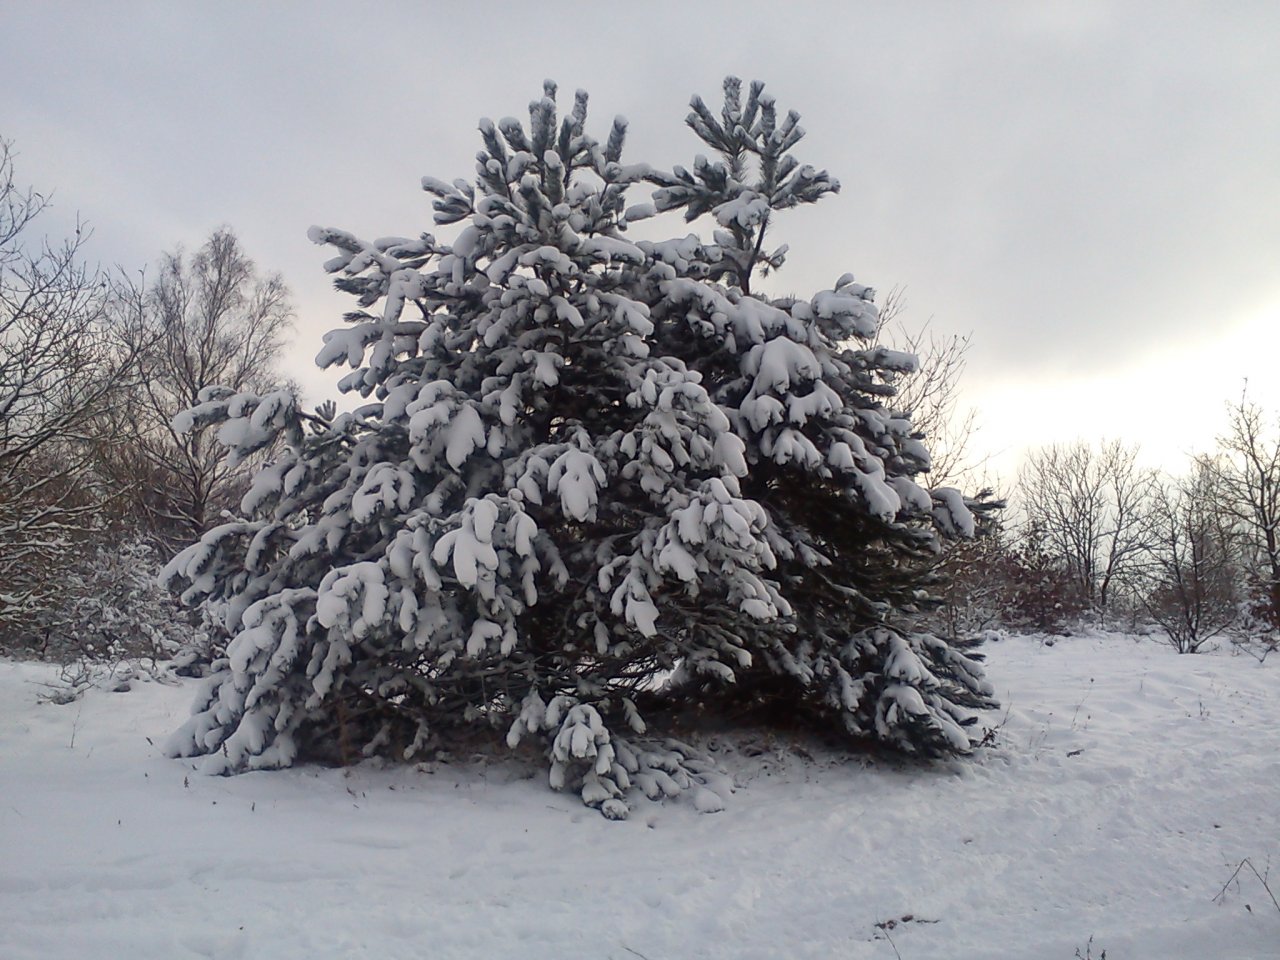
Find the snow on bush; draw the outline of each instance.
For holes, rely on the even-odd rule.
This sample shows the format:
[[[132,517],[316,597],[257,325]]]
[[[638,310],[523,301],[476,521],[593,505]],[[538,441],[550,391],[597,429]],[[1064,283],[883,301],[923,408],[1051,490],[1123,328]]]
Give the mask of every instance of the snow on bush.
[[[186,613],[156,579],[162,564],[154,548],[144,539],[136,536],[118,540],[106,539],[91,550],[64,578],[58,596],[26,636],[25,648],[46,659],[68,661],[79,659],[118,661],[130,659],[168,660],[196,643],[202,634],[189,623]]]
[[[216,773],[289,764],[301,753],[412,755],[487,731],[542,745],[554,787],[574,790],[611,818],[627,815],[627,797],[690,794],[698,809],[718,809],[725,786],[699,751],[646,730],[668,703],[774,705],[844,733],[926,756],[967,751],[973,709],[991,705],[991,690],[974,660],[936,637],[902,631],[897,616],[926,604],[925,576],[943,535],[964,535],[974,528],[963,497],[917,484],[929,456],[908,419],[887,406],[894,376],[913,367],[913,358],[870,346],[877,315],[873,291],[847,276],[810,298],[767,299],[750,290],[755,274],[782,267],[787,249],[763,244],[777,213],[837,191],[836,180],[791,155],[803,134],[794,111],[782,116],[758,82],[745,94],[731,77],[719,117],[695,96],[688,123],[716,157],[667,171],[621,162],[627,122],[617,117],[603,142],[586,133],[587,94],[559,121],[553,83],[530,107],[530,123],[482,121],[476,181],[423,179],[439,225],[457,225],[450,240],[427,234],[364,241],[338,229],[312,228],[311,239],[334,249],[326,268],[358,305],[326,339],[317,363],[350,368],[339,387],[368,401],[347,414],[304,413],[286,396],[205,391],[189,423],[214,424],[236,459],[281,439],[287,453],[257,475],[237,518],[214,529],[171,561],[164,575],[188,602],[221,601],[230,642],[169,751],[204,756]],[[626,226],[668,211],[715,221],[711,235],[631,242]],[[651,203],[627,201],[647,184]]]

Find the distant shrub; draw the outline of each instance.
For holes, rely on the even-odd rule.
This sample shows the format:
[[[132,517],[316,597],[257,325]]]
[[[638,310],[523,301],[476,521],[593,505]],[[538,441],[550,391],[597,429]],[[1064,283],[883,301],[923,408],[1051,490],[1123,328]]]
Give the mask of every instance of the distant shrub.
[[[170,659],[185,649],[202,647],[208,633],[191,622],[190,616],[156,580],[161,564],[154,548],[141,538],[132,537],[116,542],[103,542],[69,573],[56,600],[18,640],[17,648],[9,652],[66,663],[83,659],[106,662],[133,659]]]

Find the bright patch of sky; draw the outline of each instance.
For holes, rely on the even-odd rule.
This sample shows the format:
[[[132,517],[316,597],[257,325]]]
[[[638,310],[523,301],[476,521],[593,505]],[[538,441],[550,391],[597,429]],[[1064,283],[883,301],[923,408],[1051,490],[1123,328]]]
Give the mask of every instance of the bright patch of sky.
[[[1237,320],[1216,320],[1196,335],[1146,351],[1123,364],[1049,377],[1013,376],[968,385],[964,400],[980,411],[982,427],[976,446],[990,457],[987,466],[991,474],[1010,481],[1024,452],[1045,444],[1120,438],[1138,446],[1140,461],[1152,467],[1178,470],[1194,455],[1208,452],[1226,424],[1227,405],[1239,400],[1246,389],[1250,400],[1280,415],[1280,379],[1274,374],[1280,351],[1280,299]]]

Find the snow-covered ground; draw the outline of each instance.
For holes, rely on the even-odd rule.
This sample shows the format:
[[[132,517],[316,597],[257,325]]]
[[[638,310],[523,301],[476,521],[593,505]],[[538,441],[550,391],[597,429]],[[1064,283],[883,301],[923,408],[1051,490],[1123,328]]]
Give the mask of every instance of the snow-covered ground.
[[[795,744],[758,738],[763,751],[724,750],[741,787],[721,814],[699,815],[687,804],[639,804],[628,822],[611,823],[506,763],[402,768],[300,769],[223,779],[201,776],[187,763],[162,758],[156,745],[186,714],[192,690],[148,683],[128,694],[97,692],[66,706],[36,700],[53,671],[40,665],[0,663],[0,959],[117,958],[616,958],[948,958],[1099,958],[1280,958],[1280,913],[1248,868],[1214,901],[1239,862],[1248,857],[1280,896],[1280,662],[1217,655],[1180,657],[1148,642],[1088,636],[1045,646],[1033,637],[988,644],[989,671],[1007,707],[998,747],[970,761],[923,769],[787,753]]]

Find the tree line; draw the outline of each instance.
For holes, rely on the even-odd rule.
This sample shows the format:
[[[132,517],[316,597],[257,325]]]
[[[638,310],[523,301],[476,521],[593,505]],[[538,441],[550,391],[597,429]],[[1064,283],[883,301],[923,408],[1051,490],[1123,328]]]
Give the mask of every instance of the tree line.
[[[1244,391],[1226,407],[1224,429],[1207,452],[1192,456],[1183,472],[1141,467],[1138,446],[1117,440],[1085,441],[1038,447],[1026,454],[1012,482],[975,495],[998,508],[979,513],[979,537],[948,543],[938,561],[937,604],[923,617],[931,627],[955,637],[997,627],[1065,633],[1089,624],[1152,632],[1180,652],[1194,653],[1219,638],[1261,657],[1280,644],[1280,425]],[[930,483],[974,490],[981,486],[982,462],[974,453],[977,413],[962,406],[960,387],[972,337],[912,328],[906,320],[905,292],[896,288],[884,299],[878,341],[918,356],[918,368],[897,383],[895,400],[930,443]]]
[[[1140,466],[1137,447],[1116,440],[1045,446],[1024,457],[1005,515],[980,539],[960,546],[941,562],[950,576],[942,613],[954,628],[994,625],[1063,632],[1086,623],[1153,631],[1180,652],[1192,653],[1223,636],[1261,656],[1275,647],[1280,623],[1280,439],[1265,410],[1244,394],[1227,408],[1225,429],[1210,451],[1193,457],[1181,475]]]
[[[0,139],[0,649],[62,657],[73,649],[170,649],[192,626],[154,582],[159,565],[179,546],[199,536],[224,511],[235,507],[255,463],[231,464],[209,431],[180,434],[171,423],[175,414],[196,403],[203,388],[216,383],[237,390],[266,390],[281,380],[276,366],[293,318],[289,292],[280,276],[258,270],[231,229],[219,227],[194,253],[166,252],[152,274],[96,267],[87,259],[88,228],[78,223],[71,237],[54,241],[39,233],[51,199],[18,181],[13,145]]]

